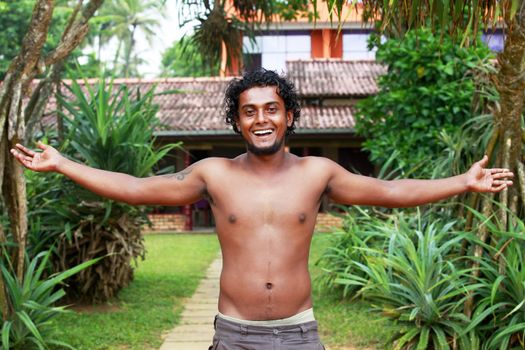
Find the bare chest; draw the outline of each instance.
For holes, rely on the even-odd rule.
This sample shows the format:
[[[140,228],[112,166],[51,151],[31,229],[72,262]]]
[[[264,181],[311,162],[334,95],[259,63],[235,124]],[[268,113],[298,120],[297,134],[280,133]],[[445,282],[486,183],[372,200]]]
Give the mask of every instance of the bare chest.
[[[293,225],[303,225],[315,219],[325,188],[324,184],[314,179],[292,177],[288,178],[282,177],[268,180],[255,177],[231,177],[231,181],[213,183],[208,189],[217,223],[244,225],[243,226],[262,225],[279,227]]]

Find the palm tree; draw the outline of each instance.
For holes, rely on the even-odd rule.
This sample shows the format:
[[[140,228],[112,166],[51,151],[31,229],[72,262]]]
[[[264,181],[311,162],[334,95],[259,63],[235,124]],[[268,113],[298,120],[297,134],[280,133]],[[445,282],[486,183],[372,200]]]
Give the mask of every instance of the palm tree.
[[[125,77],[130,76],[131,66],[138,61],[133,58],[136,44],[136,36],[137,32],[142,32],[150,45],[160,24],[159,15],[164,16],[163,6],[163,2],[156,0],[111,0],[104,5],[101,9],[101,15],[108,21],[103,25],[108,37],[114,37],[118,40],[118,44],[114,60],[114,68],[118,63],[119,59],[123,58],[124,63],[122,72]],[[121,56],[123,49],[123,57]]]

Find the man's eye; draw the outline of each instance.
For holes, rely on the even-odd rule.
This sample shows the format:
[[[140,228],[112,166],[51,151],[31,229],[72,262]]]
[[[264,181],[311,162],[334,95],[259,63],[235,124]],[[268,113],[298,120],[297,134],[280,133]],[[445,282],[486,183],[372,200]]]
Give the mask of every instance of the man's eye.
[[[270,107],[266,110],[270,113],[276,113],[277,109],[276,107]]]
[[[246,110],[245,113],[247,116],[253,116],[255,113],[255,111],[253,110]]]

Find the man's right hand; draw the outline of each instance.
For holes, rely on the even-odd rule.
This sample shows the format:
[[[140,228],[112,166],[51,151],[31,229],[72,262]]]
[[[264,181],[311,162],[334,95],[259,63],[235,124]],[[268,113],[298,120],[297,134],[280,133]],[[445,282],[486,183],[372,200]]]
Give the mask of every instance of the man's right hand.
[[[41,152],[35,152],[20,144],[16,144],[16,148],[11,149],[11,152],[18,161],[27,168],[34,171],[43,172],[58,171],[59,164],[65,158],[54,148],[52,146],[46,145],[39,141],[36,146],[43,151]]]

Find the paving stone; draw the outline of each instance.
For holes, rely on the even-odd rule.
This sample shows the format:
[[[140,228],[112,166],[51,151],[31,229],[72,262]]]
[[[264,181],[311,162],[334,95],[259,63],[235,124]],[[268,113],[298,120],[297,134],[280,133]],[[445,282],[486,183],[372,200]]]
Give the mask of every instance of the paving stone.
[[[205,277],[201,282],[193,296],[188,300],[185,306],[180,324],[173,329],[165,338],[160,350],[207,350],[211,343],[214,334],[213,325],[214,318],[218,311],[218,299],[220,282],[219,278],[222,264],[222,260],[220,256],[209,266]]]
[[[175,328],[171,334],[192,333],[208,333],[213,331],[213,327],[212,323],[207,325],[180,325]]]
[[[173,342],[202,342],[206,341],[210,343],[212,341],[214,333],[213,331],[209,331],[205,333],[173,333],[168,336],[165,340],[166,343],[166,341]]]
[[[181,320],[180,324],[182,325],[186,324],[195,325],[204,324],[206,325],[213,324],[213,319],[214,321],[215,316],[210,318],[211,317],[203,316],[192,316]]]
[[[160,350],[207,350],[208,348],[211,344],[211,339],[210,341],[204,342],[166,342],[161,346]]]
[[[195,303],[191,302],[191,304],[189,303],[185,305],[185,310],[217,310],[217,305],[215,304]]]

